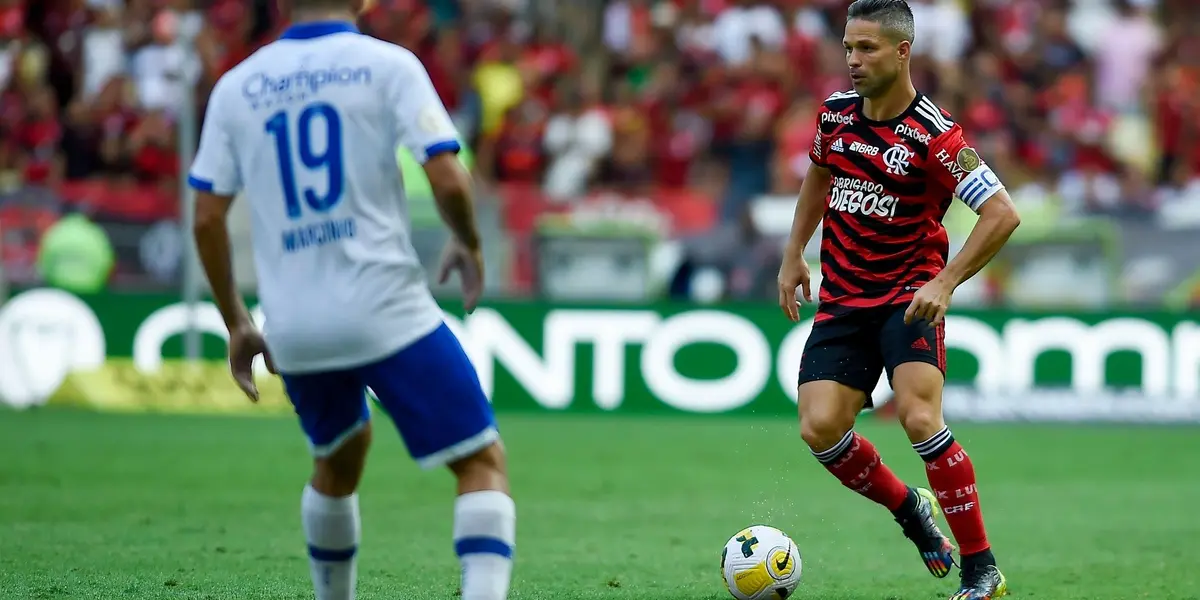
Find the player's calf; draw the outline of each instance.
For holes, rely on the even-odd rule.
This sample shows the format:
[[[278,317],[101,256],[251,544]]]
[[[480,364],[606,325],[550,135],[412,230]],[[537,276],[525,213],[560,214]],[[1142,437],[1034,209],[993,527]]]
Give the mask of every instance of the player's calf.
[[[901,509],[909,495],[908,487],[883,463],[875,447],[866,439],[852,430],[854,420],[864,401],[863,393],[832,381],[814,381],[803,383],[798,391],[801,423],[801,435],[818,461],[845,486],[894,512]]]
[[[349,600],[354,598],[356,583],[356,557],[361,529],[357,491],[372,433],[369,422],[364,422],[361,427],[351,431],[343,441],[332,446],[327,454],[319,454],[314,460],[313,478],[303,491],[301,506],[303,527],[307,541],[311,573],[317,600]]]
[[[918,361],[897,366],[893,380],[899,418],[915,450],[925,462],[928,480],[959,547],[964,570],[995,563],[987,538],[976,485],[976,475],[970,458],[956,441],[943,419],[941,408],[942,374],[935,366]]]
[[[511,580],[512,562],[515,541],[515,505],[510,495],[503,445],[498,441],[471,455],[448,465],[458,480],[458,496],[455,503],[454,536],[455,549],[462,564],[462,599],[467,600],[501,600],[506,599]]]

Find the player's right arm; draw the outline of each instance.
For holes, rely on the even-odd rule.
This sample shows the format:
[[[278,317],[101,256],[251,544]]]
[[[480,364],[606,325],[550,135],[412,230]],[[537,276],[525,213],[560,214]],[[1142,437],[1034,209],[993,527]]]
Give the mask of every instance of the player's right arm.
[[[231,256],[231,247],[226,218],[235,197],[242,187],[242,179],[237,159],[237,147],[230,132],[232,127],[226,120],[229,114],[223,87],[219,81],[211,96],[196,156],[188,175],[188,183],[197,192],[193,231],[198,254],[212,291],[213,297],[229,333],[229,363],[235,381],[250,398],[256,401],[258,396],[251,369],[253,358],[263,353],[270,370],[274,371],[262,336],[255,325],[235,282]]]
[[[424,169],[433,191],[440,216],[454,235],[466,248],[476,251],[480,250],[480,240],[475,221],[471,177],[455,153],[443,153],[430,158],[424,165]]]
[[[471,177],[457,156],[460,146],[457,132],[424,67],[410,51],[400,49],[395,55],[399,65],[388,88],[389,99],[397,126],[396,137],[422,165],[430,184],[440,216],[452,233],[452,238],[443,257],[439,280],[445,283],[451,271],[459,271],[464,293],[464,304],[467,311],[473,310],[483,291],[483,264],[480,237],[476,226]]]
[[[831,173],[824,165],[823,137],[818,129],[810,156],[812,162],[803,181],[795,209],[791,231],[785,250],[778,280],[780,307],[793,322],[800,320],[796,293],[797,288],[801,288],[805,302],[812,302],[810,284],[811,276],[807,262],[802,253],[814,234],[823,216],[825,200],[831,180]]]
[[[241,190],[243,182],[237,160],[237,150],[227,120],[229,108],[220,81],[212,92],[201,131],[199,147],[188,174],[188,183],[196,192],[193,233],[201,261],[213,292],[215,301],[227,328],[231,331],[251,322],[249,312],[235,285],[230,256],[229,238],[225,218],[236,194]]]

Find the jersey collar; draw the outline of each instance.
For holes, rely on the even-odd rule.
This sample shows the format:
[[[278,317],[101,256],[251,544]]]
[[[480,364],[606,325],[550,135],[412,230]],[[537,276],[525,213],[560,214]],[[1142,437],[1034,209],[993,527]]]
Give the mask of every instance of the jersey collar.
[[[921,92],[917,91],[916,95],[908,107],[898,115],[890,119],[883,121],[877,121],[869,119],[865,115],[865,98],[861,97],[857,98],[856,105],[856,111],[863,122],[871,126],[879,126],[892,127],[902,122],[906,119],[915,111],[923,96]]]
[[[338,33],[359,33],[358,29],[353,23],[342,21],[317,21],[292,25],[281,34],[280,39],[306,40]]]

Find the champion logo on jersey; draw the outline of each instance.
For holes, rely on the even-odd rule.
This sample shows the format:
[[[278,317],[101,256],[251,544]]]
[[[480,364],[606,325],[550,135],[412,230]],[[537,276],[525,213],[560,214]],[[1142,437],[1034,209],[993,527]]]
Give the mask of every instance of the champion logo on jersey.
[[[838,138],[831,146],[830,151],[833,152],[839,152],[839,153],[844,151],[844,143],[842,138]]]

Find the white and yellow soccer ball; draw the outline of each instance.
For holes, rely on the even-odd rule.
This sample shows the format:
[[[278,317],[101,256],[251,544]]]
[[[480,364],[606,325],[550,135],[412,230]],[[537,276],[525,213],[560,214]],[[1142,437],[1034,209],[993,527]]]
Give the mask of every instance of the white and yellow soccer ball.
[[[778,529],[763,525],[754,525],[739,532],[726,543],[721,556],[721,567],[726,586],[733,597],[739,600],[783,600],[791,597],[800,583],[802,567],[801,554],[792,539]]]

